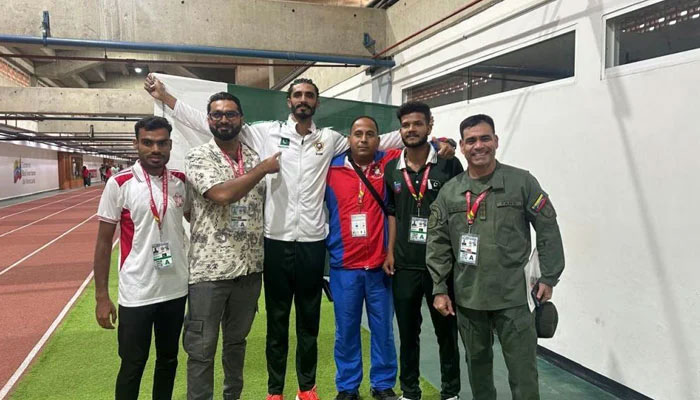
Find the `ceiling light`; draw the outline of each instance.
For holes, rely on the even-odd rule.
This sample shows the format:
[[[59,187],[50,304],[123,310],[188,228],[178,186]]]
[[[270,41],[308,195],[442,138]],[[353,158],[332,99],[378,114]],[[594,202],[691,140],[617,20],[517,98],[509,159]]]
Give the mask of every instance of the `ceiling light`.
[[[658,19],[658,22],[661,23],[665,21],[665,17],[662,17]]]
[[[645,24],[641,24],[640,23],[639,28],[644,28]]]
[[[135,67],[134,70],[136,73],[142,73],[143,71],[144,70],[140,67]]]
[[[669,25],[674,25],[676,24],[676,20],[671,20],[669,23]]]
[[[655,28],[653,26],[648,29],[650,31],[654,31]]]
[[[688,12],[689,11],[685,10],[681,12],[680,15],[680,16],[684,16],[688,14]]]
[[[692,17],[692,19],[696,19],[700,17],[700,14],[694,14]]]

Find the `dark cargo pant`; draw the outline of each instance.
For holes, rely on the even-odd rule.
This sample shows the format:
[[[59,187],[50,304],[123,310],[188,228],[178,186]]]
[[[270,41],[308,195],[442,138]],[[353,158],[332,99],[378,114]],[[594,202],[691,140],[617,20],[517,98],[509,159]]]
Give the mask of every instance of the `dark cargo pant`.
[[[262,284],[262,276],[260,272],[229,280],[202,282],[190,285],[189,290],[188,312],[186,317],[183,338],[183,347],[188,354],[187,369],[187,400],[213,399],[214,367],[216,350],[220,327],[222,332],[222,360],[224,376],[223,399],[228,400],[236,400],[240,398],[243,385],[243,370],[246,346],[246,338],[251,328],[256,311]]]
[[[466,358],[471,388],[474,400],[493,400],[497,398],[493,375],[493,331],[497,332],[509,374],[509,382],[513,400],[539,400],[538,374],[537,370],[536,357],[537,336],[535,327],[534,314],[529,311],[527,304],[520,306],[500,310],[486,311],[457,307],[458,324],[461,336],[467,350]]]

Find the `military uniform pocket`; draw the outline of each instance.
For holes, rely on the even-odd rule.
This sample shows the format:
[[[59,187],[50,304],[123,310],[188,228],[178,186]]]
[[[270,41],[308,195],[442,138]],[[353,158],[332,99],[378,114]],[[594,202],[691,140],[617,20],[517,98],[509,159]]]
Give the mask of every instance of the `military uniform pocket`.
[[[505,200],[496,202],[496,220],[495,241],[498,245],[506,247],[512,245],[518,246],[525,237],[525,233],[524,229],[526,222],[522,206],[522,202]]]

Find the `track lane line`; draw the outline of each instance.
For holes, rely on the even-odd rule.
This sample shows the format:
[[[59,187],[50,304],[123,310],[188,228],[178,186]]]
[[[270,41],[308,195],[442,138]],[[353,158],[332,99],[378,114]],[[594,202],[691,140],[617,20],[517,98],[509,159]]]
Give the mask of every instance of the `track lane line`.
[[[57,237],[22,258],[11,265],[0,271],[0,276],[4,274],[18,265],[23,262],[30,258],[57,241],[71,232],[88,222],[98,214],[96,212],[75,226],[71,228]]]
[[[43,207],[53,204],[59,203],[75,197],[79,197],[83,195],[87,194],[92,191],[87,191],[76,195],[70,196],[44,204],[24,210],[10,214],[2,216],[0,216],[0,220],[11,217],[11,216],[18,215],[30,211]],[[53,197],[62,195],[68,193],[62,193],[54,196],[48,196],[44,198],[32,200],[24,203],[15,204],[7,206],[8,207],[15,205],[24,204],[34,201],[37,201],[45,199],[49,199]]]
[[[84,190],[86,188],[76,188],[74,189],[64,189],[66,190],[56,189],[60,191],[57,193],[37,198],[16,203],[0,206],[0,210],[3,210],[12,207],[23,205],[30,203],[65,195]],[[87,191],[95,190],[99,190],[100,188],[105,186],[100,184],[100,187],[95,186],[94,190],[91,186]],[[7,199],[0,200],[0,202],[12,200],[14,198],[5,198]],[[43,193],[37,193],[38,196]],[[28,196],[33,196],[32,194]]]
[[[91,272],[81,285],[56,318],[29,353],[14,373],[0,391],[0,400],[2,400],[6,397],[40,351],[57,328],[73,305],[82,294],[86,287],[93,278],[95,272]],[[112,247],[112,251],[116,246],[118,240],[114,240]]]
[[[100,197],[102,195],[97,195],[99,196],[94,196],[86,200],[69,207],[65,208],[61,210],[46,216],[32,222],[19,227],[4,233],[0,234],[0,238],[1,238],[15,232],[35,224],[51,217],[58,214],[71,209]]]

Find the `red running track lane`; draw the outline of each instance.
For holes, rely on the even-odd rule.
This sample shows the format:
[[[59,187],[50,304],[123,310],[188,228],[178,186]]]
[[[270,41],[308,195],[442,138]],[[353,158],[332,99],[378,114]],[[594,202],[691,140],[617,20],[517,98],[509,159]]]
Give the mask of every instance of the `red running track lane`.
[[[95,241],[98,223],[95,214],[99,198],[44,220],[36,224],[0,238],[0,274],[0,326],[5,328],[0,330],[0,353],[2,357],[0,364],[0,388],[5,385],[91,272]],[[6,268],[82,223],[83,224],[9,270]],[[24,214],[31,214],[35,220],[44,217],[45,211],[38,209]],[[80,196],[70,201],[80,202]]]
[[[96,213],[99,202],[99,193],[86,193],[81,197],[74,198],[61,203],[58,210],[49,208],[54,206],[49,206],[0,221],[0,246],[3,250],[0,254],[0,278],[6,268],[66,231],[89,216]],[[54,213],[58,213],[39,222],[21,229],[16,229]],[[2,235],[13,230],[15,231],[4,236]]]
[[[60,193],[52,196],[12,205],[10,205],[5,208],[0,209],[0,226],[5,232],[5,227],[21,222],[21,225],[36,220],[38,215],[45,216],[65,208],[69,205],[78,203],[74,200],[80,198],[85,199],[100,194],[102,187],[95,189],[81,189],[65,193]]]

